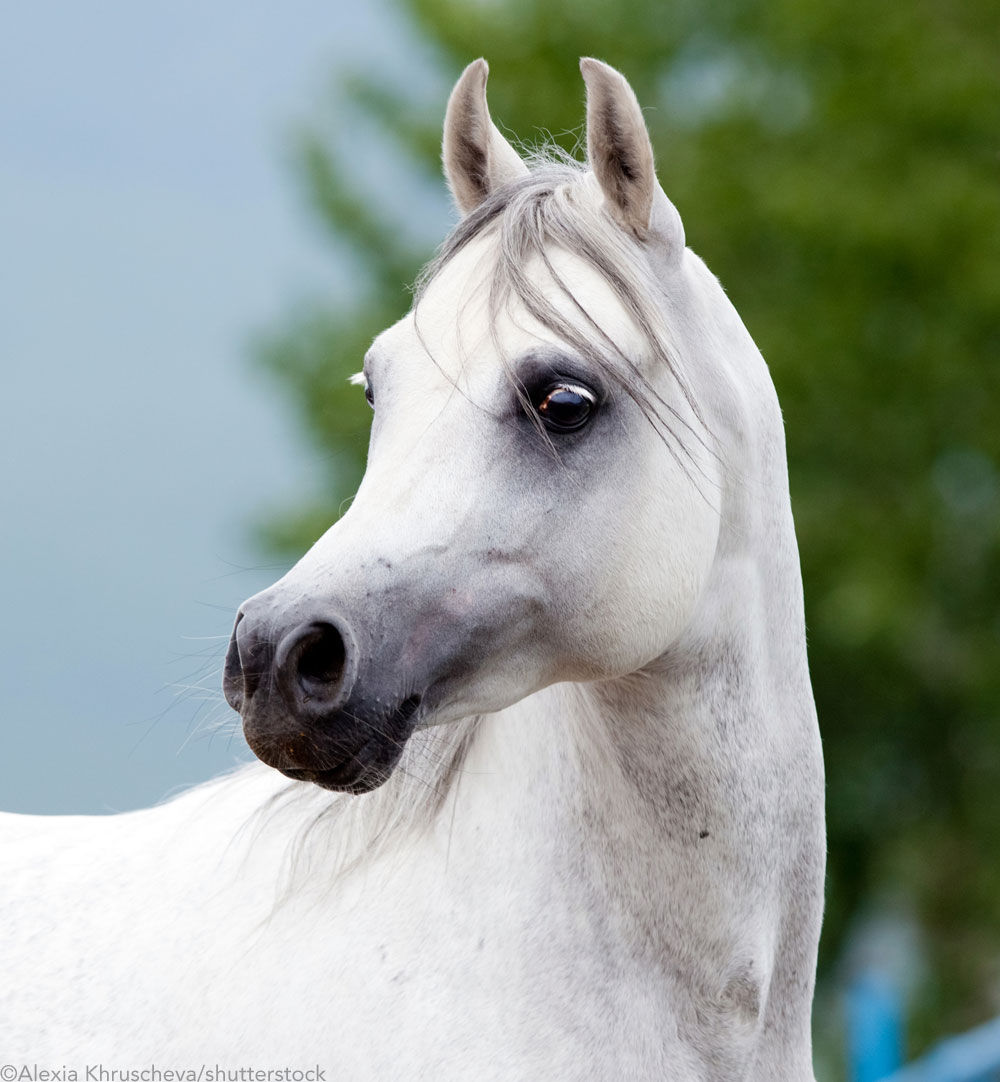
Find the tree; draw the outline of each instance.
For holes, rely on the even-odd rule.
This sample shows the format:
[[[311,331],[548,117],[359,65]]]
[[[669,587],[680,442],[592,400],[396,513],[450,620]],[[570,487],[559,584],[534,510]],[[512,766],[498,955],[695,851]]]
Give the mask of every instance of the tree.
[[[689,241],[719,275],[770,363],[786,417],[792,488],[803,560],[812,669],[828,764],[830,868],[824,966],[837,954],[850,920],[864,907],[898,895],[914,906],[926,939],[930,976],[921,992],[917,1044],[993,1013],[1000,934],[1000,425],[997,420],[1000,341],[1000,74],[995,49],[1000,21],[991,0],[851,7],[833,0],[755,0],[666,8],[649,0],[527,0],[469,5],[459,0],[399,0],[419,39],[432,46],[444,89],[467,61],[485,52],[492,65],[491,111],[507,129],[528,136],[542,120],[570,148],[583,115],[578,56],[594,53],[626,72],[646,110],[662,181],[685,219]],[[411,282],[432,240],[365,195],[370,177],[348,171],[338,151],[338,133],[311,131],[301,140],[300,169],[319,221],[339,243],[348,243],[365,275],[359,299],[301,311],[270,336],[261,354],[303,416],[307,433],[329,456],[329,498],[268,528],[268,543],[298,553],[332,522],[363,469],[366,423],[345,376],[357,369],[370,337],[405,312]],[[382,133],[413,187],[437,176],[443,95],[423,103],[379,72],[366,72],[344,83],[352,108]]]

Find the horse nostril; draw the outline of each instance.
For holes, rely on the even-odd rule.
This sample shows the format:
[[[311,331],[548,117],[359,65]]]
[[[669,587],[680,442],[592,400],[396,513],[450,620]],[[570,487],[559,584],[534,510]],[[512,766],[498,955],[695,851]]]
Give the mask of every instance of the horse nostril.
[[[276,661],[276,674],[279,687],[288,704],[295,710],[327,712],[339,702],[344,689],[347,652],[344,637],[334,625],[324,622],[314,622],[299,627],[288,634],[279,646]]]
[[[246,622],[242,610],[237,616],[224,664],[223,690],[226,698],[232,708],[240,712],[254,694],[268,669],[272,651],[268,641],[259,637],[252,621]]]
[[[245,614],[241,611],[237,615],[234,627],[225,657],[223,675],[223,689],[226,700],[234,710],[241,711],[245,701],[249,697],[245,684],[243,663],[240,654],[238,633]]]
[[[345,651],[343,639],[337,630],[330,625],[319,625],[315,633],[316,637],[305,646],[298,659],[299,680],[304,687],[322,692],[334,684],[339,684],[343,673],[345,661]]]
[[[244,699],[243,677],[242,666],[240,660],[235,627],[227,649],[224,665],[223,688],[225,697],[230,706],[237,711],[241,710]],[[237,627],[242,617],[241,613],[237,618]]]

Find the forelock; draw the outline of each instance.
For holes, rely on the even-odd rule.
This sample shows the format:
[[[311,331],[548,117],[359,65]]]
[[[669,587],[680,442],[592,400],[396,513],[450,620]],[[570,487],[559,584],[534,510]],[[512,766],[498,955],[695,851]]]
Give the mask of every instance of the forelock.
[[[461,220],[417,279],[415,294],[415,311],[430,285],[449,262],[477,238],[493,240],[493,261],[488,280],[490,331],[503,364],[508,364],[497,330],[500,311],[513,301],[621,388],[638,404],[663,438],[672,455],[686,468],[697,465],[689,443],[692,439],[714,454],[706,441],[707,427],[679,363],[679,355],[663,317],[662,285],[655,281],[641,242],[625,230],[604,209],[602,192],[591,170],[558,148],[546,147],[529,155],[529,176],[492,192],[477,208]],[[609,334],[592,312],[587,310],[553,266],[550,253],[557,248],[576,256],[604,280],[640,332],[653,366],[661,366],[669,373],[694,414],[694,426],[657,389],[638,358]],[[570,319],[553,304],[537,279],[537,267],[542,266],[577,318]]]

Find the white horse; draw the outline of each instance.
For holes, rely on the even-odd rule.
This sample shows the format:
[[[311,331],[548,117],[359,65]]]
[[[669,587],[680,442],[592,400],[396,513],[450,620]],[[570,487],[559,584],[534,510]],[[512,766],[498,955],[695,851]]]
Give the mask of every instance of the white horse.
[[[614,69],[586,59],[588,168],[563,160],[522,161],[488,117],[485,62],[470,64],[453,90],[444,125],[444,165],[462,219],[423,279],[412,313],[375,339],[362,378],[375,414],[367,473],[351,509],[283,579],[242,606],[227,659],[225,688],[263,765],[211,783],[153,809],[104,818],[3,818],[0,872],[0,1059],[75,1072],[165,1069],[316,1069],[329,1080],[811,1080],[810,1014],[824,879],[823,768],[806,658],[800,574],[789,502],[781,415],[764,362],[717,282],[685,244],[680,218],[656,181],[650,142],[632,89]]]

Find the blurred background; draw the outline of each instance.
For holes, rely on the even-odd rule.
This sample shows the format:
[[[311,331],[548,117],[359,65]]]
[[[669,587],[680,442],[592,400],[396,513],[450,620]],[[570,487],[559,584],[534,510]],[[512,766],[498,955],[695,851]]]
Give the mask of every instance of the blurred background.
[[[218,691],[222,654],[236,604],[272,580],[334,520],[362,471],[369,414],[347,382],[373,335],[409,307],[408,284],[453,220],[438,169],[440,129],[447,92],[464,64],[482,54],[491,62],[490,110],[509,135],[576,146],[583,116],[578,57],[595,54],[626,72],[646,110],[662,182],[684,217],[689,242],[718,274],[770,364],[785,413],[793,494],[805,579],[811,662],[828,766],[829,884],[816,1024],[820,1079],[845,1077],[842,990],[856,972],[879,971],[902,1001],[908,1056],[1000,1012],[1000,70],[1000,16],[994,0],[859,6],[833,0],[742,0],[708,5],[627,0],[382,0],[378,4],[111,2],[76,7],[43,1],[13,10],[0,46],[0,353],[3,369],[0,643],[2,647],[0,804],[15,811],[101,811],[135,807],[225,767],[246,753]]]

